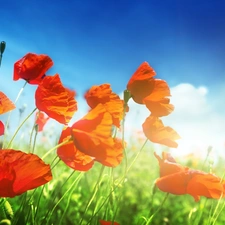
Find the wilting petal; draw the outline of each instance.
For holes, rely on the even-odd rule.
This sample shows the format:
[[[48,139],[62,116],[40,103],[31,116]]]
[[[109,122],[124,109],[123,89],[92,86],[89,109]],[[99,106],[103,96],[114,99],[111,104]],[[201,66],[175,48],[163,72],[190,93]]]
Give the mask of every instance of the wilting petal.
[[[40,111],[36,113],[36,117],[35,122],[38,126],[38,132],[41,132],[43,129],[45,125],[50,118],[44,113]]]
[[[99,220],[100,224],[101,225],[121,225],[119,223],[115,222],[107,221],[103,220]]]
[[[174,110],[174,106],[171,104],[169,104],[170,100],[168,97],[170,96],[170,90],[168,84],[163,80],[155,79],[154,82],[154,88],[153,88],[151,93],[143,100],[144,103],[150,111],[151,113],[151,115],[159,117],[168,115],[169,114]]]
[[[0,115],[8,112],[16,108],[16,107],[12,101],[2,92],[0,92]]]
[[[156,74],[152,67],[146,62],[143,62],[132,76],[129,81],[127,85],[127,88],[130,92],[133,99],[136,103],[143,104],[143,99],[149,95],[153,91],[154,87],[154,78],[153,78]]]
[[[50,117],[54,119],[63,124],[67,124],[71,119],[77,109],[77,103],[74,98],[74,92],[64,87],[62,84],[58,74],[57,74],[53,76],[46,76],[39,85],[35,93],[36,105],[39,110],[44,112]]]
[[[38,187],[50,181],[52,177],[50,166],[44,163],[37,155],[31,154],[27,154],[23,152],[17,150],[7,149],[2,149],[0,152],[0,197],[13,197],[21,194],[27,191]]]
[[[102,104],[98,104],[95,108],[90,111],[87,115],[77,122],[73,124],[72,129],[72,135],[75,146],[82,152],[94,158],[95,160],[100,162],[105,165],[110,166],[116,166],[122,161],[123,148],[120,140],[112,138],[112,118],[111,114],[107,112],[105,108]]]
[[[110,85],[111,84],[103,84],[99,86],[92,86],[85,94],[85,98],[88,104],[92,109],[96,107],[99,103],[103,104],[108,112],[112,115],[113,119],[113,124],[118,127],[120,127],[120,121],[122,120],[123,114],[123,102],[117,94],[113,93],[111,88]]]
[[[165,127],[162,122],[158,117],[150,116],[149,116],[142,125],[145,136],[152,142],[162,144],[167,146],[170,147],[176,148],[178,145],[175,141],[176,140],[180,138],[180,137],[175,130],[168,126]]]
[[[3,123],[4,122],[0,121],[0,136],[3,135],[4,135],[5,128]]]
[[[70,127],[66,127],[62,132],[60,137],[59,144],[67,140],[71,140],[70,141],[57,149],[57,153],[59,157],[64,163],[70,167],[75,170],[83,171],[87,171],[92,168],[92,167],[94,163],[94,159],[88,155],[85,154],[79,151],[74,145],[71,135],[71,129]]]
[[[45,75],[45,74],[50,67],[52,67],[53,63],[53,62],[49,56],[43,54],[39,55],[33,53],[29,53],[24,56],[24,57],[17,61],[14,65],[14,71],[13,80],[23,79],[27,81],[28,83],[33,84],[39,84]]]

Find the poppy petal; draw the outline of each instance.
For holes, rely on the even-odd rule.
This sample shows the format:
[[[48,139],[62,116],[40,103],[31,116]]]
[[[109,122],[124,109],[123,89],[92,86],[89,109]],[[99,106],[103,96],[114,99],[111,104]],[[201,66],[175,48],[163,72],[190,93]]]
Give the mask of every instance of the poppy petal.
[[[124,108],[123,110],[123,102],[117,94],[113,93],[111,88],[110,85],[111,84],[101,84],[103,85],[96,86],[92,86],[85,94],[85,98],[88,104],[92,109],[96,107],[99,103],[103,104],[108,112],[112,115],[113,119],[113,124],[118,127],[120,127],[120,121],[122,120]]]
[[[36,113],[35,124],[39,125],[38,126],[38,132],[44,131],[43,130],[43,129],[45,125],[50,118],[44,113],[40,111]]]
[[[63,124],[67,124],[71,119],[77,109],[77,103],[75,99],[74,98],[74,91],[71,91],[63,86],[61,82],[60,78],[58,74],[57,74],[53,76],[46,76],[39,85],[35,93],[36,107],[41,111],[45,112],[49,117],[54,119]]]
[[[170,90],[168,84],[163,80],[155,79],[154,82],[154,87],[152,90],[152,91],[143,101],[147,108],[150,110],[151,114],[151,115],[160,117],[162,116],[166,116],[171,113],[174,109],[174,106],[171,104],[169,104],[170,101],[168,97],[170,96]]]
[[[48,56],[43,54],[39,55],[32,53],[28,53],[14,64],[14,71],[13,80],[23,79],[27,81],[28,83],[33,84],[39,84],[45,75],[45,74],[50,67],[52,67],[53,63],[52,59]]]
[[[143,62],[132,76],[129,81],[127,85],[127,90],[129,90],[134,101],[139,104],[143,104],[143,99],[149,95],[151,93],[154,88],[154,78],[153,78],[156,74],[156,73],[152,67],[146,62]]]
[[[37,155],[31,154],[27,154],[23,152],[18,150],[8,149],[2,149],[0,152],[0,197],[13,197],[40,186],[48,182],[52,179],[52,175],[51,171],[50,166],[44,163]]]
[[[5,128],[3,123],[4,122],[0,121],[0,136],[3,135],[4,135]]]
[[[105,165],[110,166],[116,166],[120,163],[122,159],[123,149],[121,140],[112,138],[112,117],[110,113],[106,111],[104,105],[98,104],[95,108],[90,111],[87,115],[80,120],[73,124],[72,129],[72,136],[75,146],[83,153],[95,158],[95,160],[100,162]]]
[[[176,140],[180,138],[180,137],[177,132],[170,127],[168,126],[165,127],[162,122],[158,117],[150,116],[149,116],[142,125],[145,136],[151,141],[155,143],[157,143],[165,145],[169,147],[175,148],[179,145],[174,141]]]
[[[67,140],[71,140],[70,139],[72,140],[57,149],[57,154],[62,161],[67,165],[73,169],[75,170],[82,171],[87,171],[92,168],[92,167],[94,163],[94,159],[88,155],[85,154],[79,151],[74,145],[71,135],[71,128],[69,127],[65,127],[62,132],[59,140],[59,144]]]
[[[16,108],[16,107],[12,101],[2,92],[0,92],[0,115],[8,112]]]
[[[107,221],[103,220],[99,220],[100,224],[101,225],[121,225],[119,223],[115,222]]]

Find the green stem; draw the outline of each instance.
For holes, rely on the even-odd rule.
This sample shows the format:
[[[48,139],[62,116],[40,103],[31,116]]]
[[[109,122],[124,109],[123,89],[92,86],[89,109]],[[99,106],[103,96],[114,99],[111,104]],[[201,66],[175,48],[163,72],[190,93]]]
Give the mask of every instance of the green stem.
[[[63,195],[58,201],[53,208],[50,213],[48,217],[48,219],[46,223],[47,225],[49,221],[49,220],[51,217],[54,211],[59,204],[64,198],[71,189],[73,189],[74,185],[80,180],[83,175],[83,173],[80,173],[71,185]]]
[[[42,158],[42,160],[48,156],[51,152],[60,147],[69,142],[71,140],[67,140],[63,142],[62,142],[59,144],[50,149],[48,152],[46,152]]]
[[[82,224],[84,217],[85,214],[93,201],[96,195],[99,188],[100,183],[103,173],[105,166],[102,165],[99,176],[94,188],[91,196],[86,206],[82,217],[79,224],[82,225]],[[92,216],[91,219],[89,220],[92,220]]]
[[[24,120],[17,129],[14,134],[9,143],[7,147],[7,149],[10,148],[13,141],[17,134],[21,128],[25,123],[31,116],[36,110],[38,108],[35,108]]]
[[[147,219],[146,225],[149,225],[154,217],[162,208],[169,195],[169,193],[167,193],[162,202],[158,208],[151,216],[148,220]]]
[[[133,161],[132,161],[130,166],[128,167],[126,172],[123,176],[116,185],[115,183],[114,185],[114,189],[113,187],[110,193],[109,193],[105,199],[102,204],[99,208],[94,214],[94,215],[91,217],[95,217],[98,213],[108,200],[112,194],[120,185],[124,180],[125,179],[128,172],[131,168],[134,163],[137,159],[140,154],[144,148],[148,140],[147,138],[140,150],[135,157]],[[88,221],[87,225],[88,224],[90,224],[90,223],[92,219],[92,218]]]

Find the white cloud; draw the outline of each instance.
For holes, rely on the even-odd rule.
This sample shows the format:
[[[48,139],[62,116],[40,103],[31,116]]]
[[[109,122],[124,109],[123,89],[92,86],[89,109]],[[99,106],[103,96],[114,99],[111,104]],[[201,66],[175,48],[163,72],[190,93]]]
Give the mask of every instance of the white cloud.
[[[210,103],[209,99],[211,99],[213,94],[207,88],[202,86],[198,87],[195,87],[191,84],[185,84],[183,83],[171,88],[171,103],[175,106],[175,110],[169,115],[162,118],[165,126],[170,126],[180,134],[181,138],[178,142],[179,144],[178,149],[172,149],[173,154],[186,154],[192,152],[206,156],[208,146],[212,146],[214,151],[218,153],[225,151],[225,116],[219,109],[220,107]],[[147,116],[149,115],[149,111],[144,106],[136,104],[132,101],[129,101],[130,110],[126,118],[126,127],[129,131],[133,130],[133,132],[142,130],[142,124]]]

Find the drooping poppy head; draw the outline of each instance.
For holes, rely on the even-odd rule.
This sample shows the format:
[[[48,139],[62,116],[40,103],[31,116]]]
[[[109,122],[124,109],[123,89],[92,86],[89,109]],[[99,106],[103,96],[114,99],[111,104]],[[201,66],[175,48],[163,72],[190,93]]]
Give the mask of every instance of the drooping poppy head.
[[[37,155],[33,154],[27,154],[23,152],[18,150],[8,149],[2,149],[0,152],[0,197],[13,197],[21,194],[27,191],[38,187],[48,182],[52,179],[52,175],[51,171],[50,166],[44,163]]]
[[[92,109],[96,107],[100,103],[105,106],[106,110],[112,115],[113,120],[113,124],[118,127],[120,127],[120,121],[122,120],[123,116],[123,110],[124,112],[123,105],[123,100],[121,100],[119,96],[113,92],[110,86],[110,84],[101,84],[103,85],[96,86],[92,86],[85,94],[85,98],[88,104]]]
[[[110,221],[100,220],[99,219],[100,225],[120,225],[120,224],[114,221],[115,222]]]
[[[45,125],[50,118],[44,113],[40,111],[36,113],[35,120],[35,124],[39,125],[38,126],[38,132],[44,131],[43,130],[43,129]]]
[[[161,191],[166,192],[177,195],[189,194],[196,200],[194,201],[199,201],[201,195],[209,198],[219,199],[220,197],[224,197],[224,185],[220,178],[212,174],[206,173],[202,171],[190,169],[190,168],[182,166],[174,161],[172,157],[167,153],[163,153],[163,157],[162,159],[155,153],[154,153],[159,162],[160,170],[160,177],[156,181],[156,185]]]
[[[127,88],[130,92],[131,96],[136,103],[141,104],[145,104],[152,114],[153,115],[158,117],[165,116],[171,113],[174,109],[173,105],[169,104],[170,101],[168,97],[170,97],[170,90],[168,84],[163,80],[153,78],[156,74],[152,67],[146,62],[145,62],[141,64],[137,70],[133,75],[129,81],[127,85]]]
[[[73,142],[71,134],[72,134],[71,127],[65,127],[62,132],[59,140],[59,144],[68,140],[68,142],[57,149],[57,154],[59,157],[66,165],[75,170],[82,171],[87,171],[92,168],[92,167],[94,163],[94,159],[88,155],[85,154],[78,150],[75,146]]]
[[[45,75],[46,72],[52,67],[53,63],[52,59],[48,56],[43,54],[38,55],[33,53],[28,53],[14,64],[14,71],[13,80],[15,81],[19,79],[23,79],[27,81],[28,83],[33,84],[39,84]]]
[[[145,136],[151,141],[155,143],[157,143],[165,145],[169,147],[175,148],[179,145],[174,141],[181,138],[180,137],[177,132],[170,127],[168,126],[165,127],[162,122],[158,117],[153,116],[149,116],[142,125]]]
[[[8,112],[16,108],[16,107],[12,101],[2,92],[0,92],[0,115]]]
[[[5,129],[4,125],[2,121],[0,121],[0,136],[4,134]]]
[[[77,109],[77,103],[75,99],[74,98],[75,92],[65,88],[61,82],[60,78],[58,74],[53,75],[55,76],[47,76],[42,80],[37,88],[35,93],[36,107],[41,111],[45,112],[49,117],[54,119],[60,123],[65,124],[67,124],[71,119]]]

